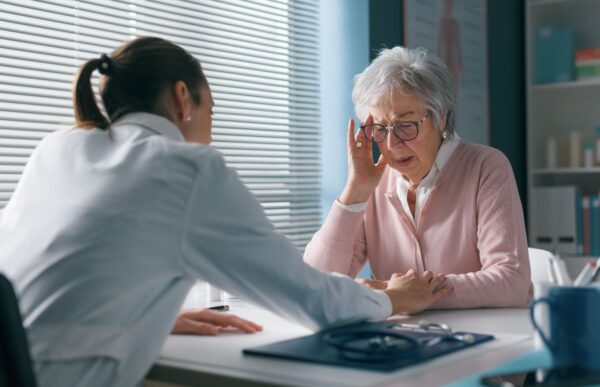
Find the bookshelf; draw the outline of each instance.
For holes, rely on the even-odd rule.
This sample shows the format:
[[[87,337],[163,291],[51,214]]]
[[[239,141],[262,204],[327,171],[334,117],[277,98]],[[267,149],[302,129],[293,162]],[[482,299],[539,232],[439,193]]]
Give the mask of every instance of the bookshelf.
[[[550,4],[555,4],[564,3],[562,4],[568,3],[572,3],[580,1],[581,0],[531,0],[529,1],[529,5],[533,7],[549,5]]]
[[[536,35],[540,28],[550,26],[569,29],[572,33],[573,41],[573,51],[600,47],[600,24],[597,19],[600,14],[600,0],[525,0],[526,28],[526,52],[527,134],[528,192],[528,231],[531,247],[537,244],[531,239],[536,230],[536,214],[534,192],[534,188],[568,185],[576,186],[582,195],[592,195],[600,193],[600,163],[596,162],[596,127],[600,127],[600,78],[571,79],[553,83],[536,84]],[[574,131],[578,133],[581,150],[579,165],[572,165],[570,160],[571,140],[570,133]],[[594,145],[594,165],[584,168],[583,150],[586,143]],[[548,140],[551,136],[556,141],[556,164],[550,167],[547,162]],[[578,261],[585,262],[586,257],[579,256]]]
[[[532,90],[535,92],[539,92],[556,90],[565,89],[573,89],[589,87],[600,87],[600,78],[595,78],[593,79],[577,80],[565,82],[559,82],[547,84],[536,85],[532,85]]]
[[[561,168],[535,168],[531,171],[533,175],[568,175],[591,174],[596,174],[600,175],[600,167],[593,167],[589,168],[581,167],[577,168],[563,167]]]

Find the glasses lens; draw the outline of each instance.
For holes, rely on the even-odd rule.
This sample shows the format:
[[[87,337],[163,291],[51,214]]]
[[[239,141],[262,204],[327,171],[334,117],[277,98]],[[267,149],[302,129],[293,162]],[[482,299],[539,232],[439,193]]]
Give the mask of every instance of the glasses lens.
[[[418,134],[418,130],[415,123],[409,122],[411,123],[397,123],[393,129],[395,136],[401,140],[406,141],[412,140],[416,138]]]
[[[373,124],[371,125],[367,125],[363,126],[366,137],[375,142],[382,142],[385,138],[387,133],[387,129],[383,126],[381,125]]]

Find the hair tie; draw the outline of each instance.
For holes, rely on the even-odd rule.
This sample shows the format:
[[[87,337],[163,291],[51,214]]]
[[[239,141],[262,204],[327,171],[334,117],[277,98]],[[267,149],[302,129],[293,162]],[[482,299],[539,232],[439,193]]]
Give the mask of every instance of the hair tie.
[[[100,74],[105,75],[110,75],[112,74],[113,66],[113,62],[111,58],[107,55],[105,54],[101,54],[100,59],[99,67],[98,70]]]

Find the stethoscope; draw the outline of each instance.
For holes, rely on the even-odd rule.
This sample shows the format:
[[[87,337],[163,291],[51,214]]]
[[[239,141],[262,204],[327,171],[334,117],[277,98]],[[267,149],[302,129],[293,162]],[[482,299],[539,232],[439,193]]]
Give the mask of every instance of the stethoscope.
[[[456,341],[468,344],[475,342],[475,337],[471,334],[460,334],[453,332],[449,326],[443,323],[421,322],[413,324],[393,322],[376,328],[372,328],[352,330],[334,330],[323,333],[323,338],[326,343],[338,349],[341,356],[349,360],[368,362],[394,361],[416,357],[428,349],[447,341]],[[401,332],[410,331],[436,335],[427,335],[421,337]]]

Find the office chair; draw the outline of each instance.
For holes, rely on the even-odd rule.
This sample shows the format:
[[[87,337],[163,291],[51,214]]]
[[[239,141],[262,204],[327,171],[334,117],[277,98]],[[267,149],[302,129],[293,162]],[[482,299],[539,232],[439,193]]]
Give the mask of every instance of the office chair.
[[[542,249],[534,248],[529,248],[528,251],[531,270],[531,282],[547,282],[556,283],[555,273],[553,267],[553,256],[551,252]]]
[[[18,302],[11,283],[5,276],[0,273],[0,387],[35,387],[36,383],[31,361],[28,344],[25,331],[23,327]]]

